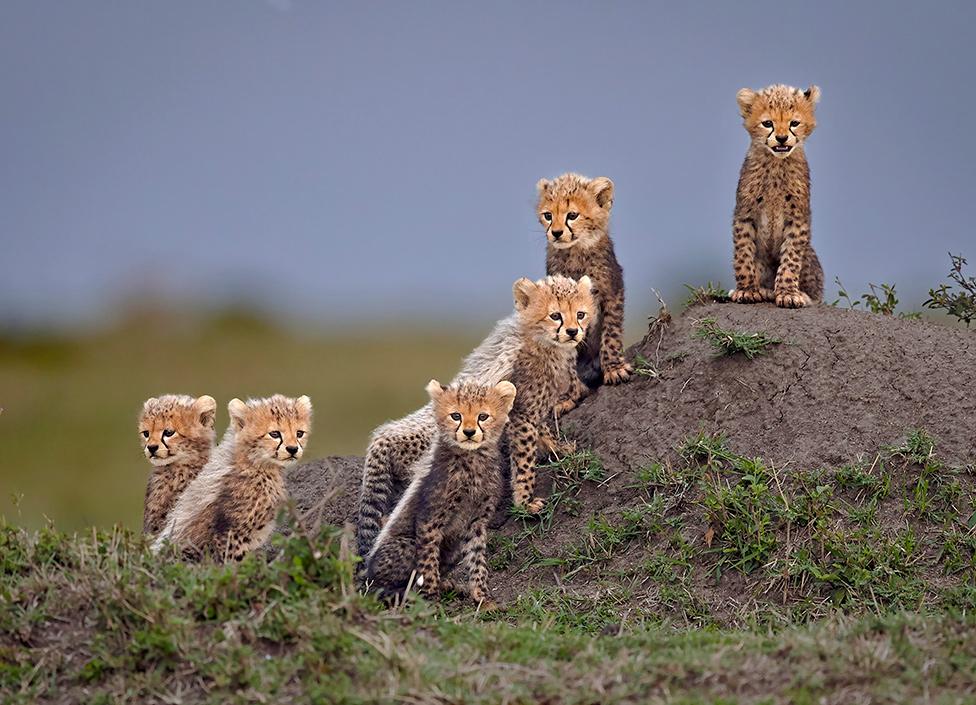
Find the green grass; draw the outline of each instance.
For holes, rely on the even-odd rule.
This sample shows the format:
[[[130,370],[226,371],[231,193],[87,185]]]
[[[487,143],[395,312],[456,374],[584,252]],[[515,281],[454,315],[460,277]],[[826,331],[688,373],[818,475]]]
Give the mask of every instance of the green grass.
[[[833,469],[778,468],[768,460],[743,456],[730,447],[725,436],[701,431],[676,448],[676,460],[650,462],[636,470],[623,488],[634,495],[587,515],[576,502],[557,514],[573,528],[556,545],[542,532],[530,530],[501,534],[495,539],[497,570],[514,564],[532,580],[554,576],[556,587],[587,595],[595,588],[631,591],[631,599],[620,598],[617,621],[675,625],[778,626],[804,623],[841,614],[891,614],[906,610],[936,613],[948,608],[976,608],[976,538],[976,492],[970,468],[952,467],[939,459],[934,438],[922,431],[911,431],[901,444],[881,449],[874,458]],[[737,587],[731,595],[725,586],[731,579]]]
[[[696,323],[696,337],[709,343],[719,356],[732,356],[738,354],[742,354],[750,360],[767,352],[770,346],[782,343],[781,339],[770,336],[762,332],[747,333],[720,328],[714,318],[705,318]]]
[[[976,317],[976,277],[966,275],[962,272],[968,261],[961,255],[949,254],[952,264],[948,277],[951,283],[944,283],[935,288],[929,290],[929,298],[922,304],[930,309],[943,311],[948,315],[966,324],[967,329]]]
[[[709,281],[703,286],[694,286],[686,284],[684,285],[689,294],[688,298],[685,302],[685,308],[716,302],[721,303],[732,301],[728,289],[724,288],[720,283],[714,283]]]
[[[58,702],[309,703],[463,702],[468,703],[599,703],[669,702],[678,703],[961,702],[972,686],[971,675],[976,666],[976,620],[955,610],[924,618],[905,613],[857,619],[835,618],[814,626],[743,630],[698,629],[707,625],[707,615],[689,623],[690,629],[663,628],[646,621],[618,621],[613,606],[627,598],[626,590],[584,597],[555,590],[529,590],[502,612],[485,617],[461,602],[438,606],[419,601],[391,611],[352,590],[352,567],[337,529],[280,541],[276,558],[256,554],[233,566],[187,565],[150,556],[142,542],[124,529],[71,536],[48,529],[32,533],[0,523],[0,689],[7,704]],[[656,558],[644,565],[649,574],[668,586],[661,599],[685,605],[690,613],[702,608],[688,592],[688,567],[679,560]]]
[[[145,398],[167,392],[210,394],[218,400],[218,432],[226,425],[226,403],[233,397],[261,396],[276,392],[311,395],[316,413],[307,457],[362,453],[371,430],[379,423],[421,406],[426,399],[423,386],[429,378],[451,379],[461,359],[478,341],[478,332],[454,334],[420,330],[384,330],[368,334],[354,330],[330,330],[325,336],[306,334],[244,315],[228,314],[197,321],[147,314],[100,332],[72,337],[36,337],[0,338],[0,445],[0,514],[15,522],[40,528],[48,517],[63,529],[121,524],[139,527],[146,479],[150,468],[142,456],[136,432],[137,415]]]

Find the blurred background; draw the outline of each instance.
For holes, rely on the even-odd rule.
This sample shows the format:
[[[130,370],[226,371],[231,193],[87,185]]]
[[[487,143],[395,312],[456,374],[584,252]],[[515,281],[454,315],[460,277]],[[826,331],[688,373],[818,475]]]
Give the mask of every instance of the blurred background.
[[[748,142],[734,103],[737,89],[779,82],[822,87],[817,130],[806,148],[813,173],[814,242],[827,273],[829,300],[837,277],[856,295],[873,282],[895,283],[905,308],[918,308],[928,289],[946,278],[949,250],[976,256],[971,220],[976,149],[970,135],[976,6],[968,2],[912,3],[501,2],[343,3],[302,0],[222,0],[155,3],[7,0],[0,5],[0,135],[0,515],[31,526],[138,525],[148,465],[141,456],[135,421],[143,398],[166,392],[214,395],[222,411],[231,396],[308,393],[318,411],[309,456],[361,452],[374,425],[423,403],[427,379],[452,377],[459,359],[511,308],[511,282],[544,273],[544,240],[534,214],[535,182],[567,170],[612,177],[616,184],[612,231],[626,273],[628,339],[639,338],[656,306],[652,286],[677,308],[685,283],[732,282],[730,220],[738,171]]]

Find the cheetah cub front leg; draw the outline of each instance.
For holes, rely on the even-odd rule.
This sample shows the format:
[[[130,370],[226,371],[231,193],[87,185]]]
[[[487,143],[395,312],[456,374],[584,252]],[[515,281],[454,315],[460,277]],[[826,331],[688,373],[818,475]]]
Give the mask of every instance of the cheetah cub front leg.
[[[514,506],[522,509],[531,514],[538,514],[544,506],[544,499],[534,496],[536,478],[535,471],[535,462],[540,436],[539,428],[530,422],[522,422],[513,428],[510,435],[513,500]]]
[[[777,271],[775,282],[775,302],[777,306],[788,308],[798,308],[811,305],[812,301],[809,295],[800,290],[799,284],[802,271],[803,261],[810,244],[809,227],[804,224],[798,225],[792,224],[784,230],[784,240],[780,253],[780,264]]]
[[[623,292],[621,291],[607,298],[603,306],[603,326],[601,336],[601,342],[600,355],[603,372],[604,383],[608,385],[615,385],[627,382],[633,374],[634,370],[633,366],[625,360],[623,353],[623,317],[624,309]]]
[[[759,303],[774,300],[774,292],[761,287],[761,277],[760,266],[756,260],[756,232],[754,222],[750,219],[736,219],[733,227],[734,235],[734,268],[736,283],[736,288],[730,292],[730,299],[736,303]]]

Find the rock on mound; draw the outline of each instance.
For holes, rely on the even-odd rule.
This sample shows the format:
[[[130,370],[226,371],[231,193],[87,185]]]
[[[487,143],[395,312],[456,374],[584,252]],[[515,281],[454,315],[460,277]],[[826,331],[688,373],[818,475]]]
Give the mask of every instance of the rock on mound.
[[[602,388],[562,419],[562,431],[576,441],[580,452],[540,471],[540,492],[550,497],[542,517],[510,518],[491,536],[492,587],[501,603],[537,616],[577,614],[591,626],[644,619],[729,624],[812,618],[835,608],[874,611],[935,605],[976,609],[976,568],[976,480],[971,464],[976,455],[975,335],[926,322],[908,321],[823,306],[791,311],[764,305],[696,305],[666,326],[656,326],[627,355],[639,359],[646,374],[621,387]],[[299,508],[310,509],[324,492],[339,488],[323,511],[323,520],[338,523],[353,519],[361,469],[358,457],[307,463],[290,480]],[[697,335],[701,320],[713,319],[716,328],[741,333],[761,333],[783,340],[755,358],[717,356],[711,345]]]

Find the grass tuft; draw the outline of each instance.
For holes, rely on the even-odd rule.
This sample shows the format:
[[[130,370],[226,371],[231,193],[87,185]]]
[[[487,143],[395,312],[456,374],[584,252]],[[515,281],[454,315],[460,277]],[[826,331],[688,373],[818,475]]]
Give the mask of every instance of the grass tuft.
[[[770,346],[782,343],[781,339],[773,337],[761,332],[746,333],[720,328],[714,318],[705,318],[696,323],[696,337],[709,343],[719,356],[732,356],[741,353],[751,360],[760,355],[765,354]]]
[[[703,286],[694,286],[687,284],[684,285],[689,292],[689,296],[685,303],[685,308],[702,305],[715,302],[722,303],[729,302],[731,298],[727,289],[723,288],[720,283],[714,283],[709,281]]]

